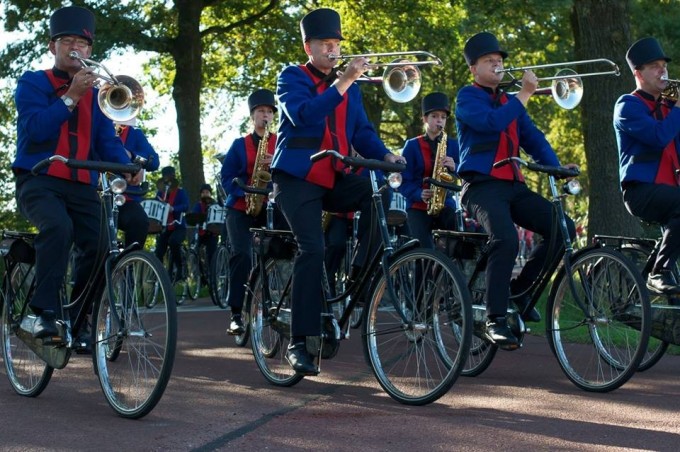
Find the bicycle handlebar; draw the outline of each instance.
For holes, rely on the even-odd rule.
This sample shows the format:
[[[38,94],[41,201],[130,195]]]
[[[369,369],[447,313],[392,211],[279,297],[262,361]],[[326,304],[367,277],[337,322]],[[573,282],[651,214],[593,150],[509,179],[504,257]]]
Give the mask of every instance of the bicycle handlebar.
[[[240,178],[236,177],[231,181],[242,189],[246,193],[263,195],[268,196],[271,190],[267,188],[260,188],[252,186],[246,185]]]
[[[31,170],[31,174],[38,175],[41,170],[50,166],[55,161],[59,161],[72,168],[89,170],[101,172],[124,173],[135,174],[141,170],[141,165],[137,163],[122,164],[120,163],[99,161],[69,159],[59,155],[54,155],[37,163]]]
[[[357,157],[345,156],[334,150],[323,150],[314,154],[309,158],[313,163],[333,155],[347,165],[359,168],[365,168],[371,170],[380,170],[386,172],[401,172],[406,169],[406,165],[403,163],[394,163],[372,159],[368,159]]]
[[[550,175],[559,178],[569,178],[576,177],[580,174],[580,170],[577,168],[570,168],[558,166],[551,166],[539,164],[532,162],[528,162],[518,157],[511,157],[499,161],[499,162],[494,163],[493,167],[498,168],[510,163],[511,161],[515,161],[520,165],[525,166],[530,170]]]
[[[423,178],[423,183],[428,183],[432,185],[456,192],[462,191],[462,186],[452,182],[439,181],[430,177]]]

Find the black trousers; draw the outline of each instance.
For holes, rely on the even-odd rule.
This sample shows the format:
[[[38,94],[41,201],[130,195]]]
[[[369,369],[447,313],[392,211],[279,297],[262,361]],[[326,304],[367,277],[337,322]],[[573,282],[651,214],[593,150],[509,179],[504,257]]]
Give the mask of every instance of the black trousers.
[[[118,221],[118,229],[124,232],[125,242],[125,248],[135,242],[139,243],[143,248],[147,238],[149,226],[149,219],[140,203],[136,201],[128,200],[124,205],[119,208]]]
[[[39,231],[34,243],[36,254],[36,288],[30,303],[31,307],[38,313],[44,310],[53,310],[58,314],[61,308],[59,294],[65,275],[71,247],[75,245],[76,258],[75,265],[75,282],[72,294],[72,300],[76,299],[83,290],[90,273],[96,269],[97,257],[103,255],[106,241],[100,240],[101,202],[94,186],[46,176],[37,176],[23,175],[17,182],[16,194],[20,213],[26,217]]]
[[[671,270],[680,254],[680,187],[675,187],[658,184],[635,183],[627,184],[623,192],[625,206],[631,214],[645,221],[659,223],[665,227],[660,248],[652,273],[657,273],[664,270]]]
[[[264,207],[258,216],[254,217],[236,209],[228,208],[226,216],[226,226],[232,253],[229,258],[230,285],[227,303],[231,307],[232,315],[241,313],[245,295],[245,288],[252,265],[252,234],[249,229],[266,225],[266,211]],[[273,225],[275,229],[289,229],[279,209],[274,207],[274,214]]]
[[[456,223],[455,210],[450,207],[444,207],[437,216],[428,215],[427,211],[411,208],[407,210],[408,220],[408,225],[410,230],[411,236],[419,240],[421,246],[432,249],[434,248],[434,244],[432,234],[432,229],[456,230]]]
[[[324,261],[324,235],[321,222],[322,210],[334,212],[350,212],[361,210],[358,233],[359,247],[353,265],[363,265],[370,253],[365,238],[371,229],[373,213],[371,201],[372,189],[369,179],[355,174],[338,174],[334,189],[328,189],[279,171],[273,174],[275,199],[287,220],[298,244],[298,253],[295,259],[293,271],[291,335],[296,336],[318,336],[320,332],[320,320],[323,296],[322,281]],[[378,232],[374,229],[373,234],[372,247],[378,244]]]
[[[177,227],[172,230],[165,229],[157,236],[155,254],[162,263],[166,252],[169,246],[171,251],[172,259],[172,266],[179,272],[178,276],[182,275],[184,270],[183,270],[181,254],[181,247],[182,243],[186,238],[187,232],[186,227]]]
[[[508,306],[512,273],[519,246],[519,241],[515,224],[541,235],[544,239],[539,245],[535,246],[520,274],[512,284],[512,294],[520,293],[527,289],[539,274],[547,259],[550,241],[554,234],[560,234],[559,225],[553,222],[553,207],[551,202],[531,190],[524,183],[496,180],[465,184],[462,198],[462,202],[472,216],[477,219],[489,236],[490,248],[486,272],[486,299],[488,316],[505,316]],[[575,226],[571,219],[567,217],[567,227],[572,241],[575,236]],[[559,246],[553,246],[556,254],[563,246],[559,241]]]

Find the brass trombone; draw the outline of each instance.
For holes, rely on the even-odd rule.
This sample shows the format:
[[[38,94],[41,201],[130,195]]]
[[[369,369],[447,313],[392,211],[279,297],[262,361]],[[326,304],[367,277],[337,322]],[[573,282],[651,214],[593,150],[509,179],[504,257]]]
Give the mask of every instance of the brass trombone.
[[[403,52],[394,52],[341,55],[329,54],[328,58],[332,60],[346,60],[360,57],[371,58],[398,57],[389,62],[377,62],[368,64],[369,68],[386,67],[382,77],[369,77],[359,78],[358,82],[382,83],[384,89],[389,98],[396,102],[403,103],[413,100],[417,95],[421,86],[421,75],[418,66],[429,65],[442,65],[441,60],[431,53],[424,51],[407,51]],[[415,57],[426,57],[425,61],[406,57]]]
[[[100,108],[105,115],[114,121],[119,122],[124,122],[134,118],[139,114],[144,103],[144,95],[143,88],[134,78],[124,75],[115,76],[102,64],[93,60],[81,57],[78,52],[74,51],[69,53],[70,58],[79,60],[83,68],[94,67],[102,69],[107,74],[96,73],[97,77],[107,82],[99,88],[98,101]]]
[[[536,94],[552,94],[555,101],[560,107],[567,109],[574,109],[580,102],[583,95],[583,87],[581,79],[585,77],[600,75],[611,75],[620,76],[620,71],[617,65],[610,60],[603,58],[597,59],[585,60],[520,67],[514,67],[503,69],[496,69],[495,73],[506,73],[556,67],[603,63],[608,65],[611,69],[607,71],[592,72],[586,73],[578,73],[572,69],[568,68],[564,68],[558,71],[555,76],[538,78],[538,82],[545,81],[552,81],[551,88],[540,88],[536,90]],[[521,81],[514,77],[510,74],[512,80],[501,84],[505,87],[514,86],[521,86]]]
[[[661,96],[666,99],[670,100],[674,102],[677,102],[680,95],[680,80],[674,79],[670,79],[666,76],[662,76],[660,79],[667,82],[666,88],[662,91]]]

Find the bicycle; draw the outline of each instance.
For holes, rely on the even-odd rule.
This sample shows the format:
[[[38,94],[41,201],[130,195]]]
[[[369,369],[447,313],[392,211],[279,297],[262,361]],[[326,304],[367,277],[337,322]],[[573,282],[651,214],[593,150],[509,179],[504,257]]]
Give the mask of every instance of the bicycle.
[[[3,231],[2,254],[5,266],[2,284],[3,313],[1,334],[5,366],[10,383],[17,394],[36,398],[47,387],[54,370],[64,368],[77,344],[74,338],[87,326],[89,313],[92,308],[94,328],[91,333],[93,366],[108,404],[122,417],[136,419],[147,415],[161,399],[170,377],[175,357],[177,326],[175,300],[167,274],[158,259],[136,245],[120,250],[116,236],[117,202],[124,202],[125,180],[117,177],[109,183],[107,177],[100,177],[102,189],[102,236],[107,242],[106,252],[99,257],[82,295],[69,304],[63,299],[61,318],[74,320],[57,320],[61,341],[34,339],[30,331],[35,318],[28,305],[35,287],[35,253],[32,246],[34,233]],[[137,164],[124,165],[112,163],[66,159],[60,156],[53,156],[38,163],[31,171],[35,174],[56,160],[72,168],[115,173],[136,173],[141,167]],[[147,307],[154,296],[153,308]],[[69,314],[73,309],[75,317]]]
[[[676,325],[680,325],[680,296],[658,294],[648,289],[651,307],[651,323],[650,338],[646,352],[638,367],[638,371],[645,371],[654,366],[664,355],[671,344],[680,346],[680,335],[676,331]],[[595,235],[593,239],[594,243],[600,246],[611,246],[626,255],[640,272],[642,279],[646,280],[655,263],[662,241],[662,237],[654,239],[604,235]],[[676,284],[680,282],[680,270],[677,265],[672,268],[671,274]],[[660,233],[663,234],[663,226]]]
[[[559,193],[556,178],[571,178],[578,175],[578,170],[561,167],[552,167],[524,161],[516,156],[499,162],[497,166],[514,162],[548,176],[552,196],[553,218],[560,232],[554,235],[551,245],[553,259],[546,263],[533,284],[523,293],[510,296],[510,301],[528,296],[530,300],[521,313],[514,309],[508,310],[508,323],[521,344],[527,329],[521,318],[536,306],[543,291],[550,286],[546,310],[546,334],[551,349],[568,379],[581,389],[596,392],[607,392],[622,386],[637,370],[646,350],[650,332],[650,303],[645,284],[637,270],[627,257],[611,247],[591,246],[577,251],[573,249],[567,228],[562,197],[577,192],[574,183],[565,183],[565,195]],[[474,336],[463,374],[469,376],[480,375],[491,363],[499,347],[485,339],[484,332],[486,315],[484,274],[489,253],[487,234],[455,231],[434,231],[435,240],[440,240],[446,244],[448,253],[466,275],[473,302]]]
[[[332,155],[349,166],[366,168],[371,171],[372,203],[380,236],[376,238],[381,244],[356,281],[349,283],[342,293],[331,298],[326,276],[324,280],[325,293],[319,295],[324,306],[321,322],[322,336],[307,338],[307,349],[318,361],[331,358],[337,354],[341,340],[349,338],[349,320],[360,299],[365,302],[361,334],[364,354],[380,386],[395,400],[408,405],[423,405],[435,401],[452,387],[460,374],[467,356],[472,332],[470,296],[460,271],[441,252],[420,248],[415,239],[395,250],[389,237],[381,195],[386,186],[378,187],[375,170],[390,172],[403,171],[404,165],[344,156],[334,151],[322,151],[311,157],[315,161]],[[257,366],[270,383],[280,386],[293,386],[305,377],[294,372],[285,359],[285,350],[290,339],[291,291],[293,259],[297,248],[292,232],[253,228],[254,248],[257,258],[247,293],[250,309],[251,345]],[[401,176],[397,174],[388,178],[397,187]],[[341,315],[338,320],[333,313],[335,304],[340,306]]]

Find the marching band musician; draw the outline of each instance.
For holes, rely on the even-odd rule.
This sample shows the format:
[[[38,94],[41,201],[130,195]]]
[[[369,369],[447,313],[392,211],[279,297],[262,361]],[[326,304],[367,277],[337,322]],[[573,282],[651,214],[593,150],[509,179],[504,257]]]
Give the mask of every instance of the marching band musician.
[[[440,92],[433,92],[424,97],[422,101],[422,118],[425,130],[424,134],[406,141],[402,153],[408,162],[406,170],[402,174],[403,180],[400,190],[407,200],[407,219],[412,237],[417,238],[422,246],[433,248],[432,229],[456,230],[456,206],[452,196],[446,195],[444,206],[436,216],[428,214],[428,201],[432,198],[433,190],[422,180],[426,177],[432,177],[438,149],[442,140],[447,119],[450,114],[450,103],[447,95]],[[458,142],[453,138],[446,136],[446,151],[441,164],[453,175],[459,156]]]
[[[521,89],[516,95],[506,94],[499,86],[504,74],[495,70],[503,69],[503,61],[509,54],[501,49],[495,35],[484,31],[471,37],[464,46],[464,56],[475,81],[458,92],[455,115],[460,147],[460,161],[457,174],[465,181],[461,199],[468,212],[477,219],[489,236],[490,251],[486,272],[486,295],[487,311],[486,338],[508,350],[519,348],[519,342],[508,326],[506,317],[510,294],[521,294],[529,287],[545,264],[549,245],[554,234],[560,234],[559,227],[553,227],[551,202],[527,187],[519,166],[514,162],[498,168],[493,167],[495,162],[519,154],[520,147],[538,163],[559,166],[559,160],[544,135],[533,123],[526,111],[526,104],[537,88],[538,79],[530,69],[524,72]],[[540,234],[544,239],[541,244],[535,247],[518,277],[510,283],[519,245],[515,224]],[[540,321],[540,314],[534,309],[525,315],[525,321]],[[568,230],[572,240],[575,236],[574,222],[567,217]],[[529,302],[524,296],[515,303],[521,311]],[[559,247],[553,247],[555,253]]]
[[[671,59],[664,54],[662,47],[654,37],[639,39],[627,50],[626,59],[637,83],[634,93],[622,95],[616,102],[613,122],[619,150],[619,171],[624,203],[630,213],[646,221],[659,223],[665,226],[661,245],[655,262],[646,282],[647,287],[654,292],[664,294],[679,294],[680,289],[671,272],[680,253],[680,183],[678,179],[680,143],[680,108],[680,99],[672,99],[661,95],[669,83],[661,79],[668,77],[667,64]]]
[[[181,244],[186,238],[187,231],[184,216],[189,207],[189,199],[185,190],[180,187],[176,174],[175,168],[171,166],[166,166],[161,171],[161,179],[158,184],[158,190],[155,197],[160,201],[169,204],[170,210],[167,220],[167,224],[161,233],[157,235],[155,253],[158,258],[162,262],[169,245],[173,260],[171,268],[174,268],[176,272],[173,278],[173,282],[183,278],[184,270],[182,266],[181,249]]]
[[[126,203],[119,207],[118,222],[118,229],[124,232],[126,248],[137,241],[143,248],[147,238],[149,226],[149,219],[140,203],[144,197],[139,186],[129,186],[125,195]],[[136,118],[122,122],[114,122],[116,132],[126,149],[135,155],[146,159],[145,168],[150,171],[156,171],[159,167],[159,157],[142,131],[136,127]]]
[[[70,52],[77,51],[81,56],[89,58],[94,40],[95,20],[93,13],[86,8],[70,6],[56,10],[50,17],[50,40],[47,48],[54,57],[54,67],[48,70],[28,71],[19,79],[15,93],[15,101],[17,108],[17,154],[11,167],[16,177],[16,196],[19,210],[39,231],[34,242],[36,254],[36,287],[29,305],[37,316],[31,332],[34,337],[52,342],[59,341],[56,319],[61,310],[59,293],[62,287],[72,244],[76,246],[77,255],[72,302],[80,295],[90,272],[94,269],[97,256],[105,243],[100,243],[101,202],[97,192],[98,174],[92,171],[72,170],[57,161],[34,177],[30,171],[36,163],[53,155],[82,159],[103,160],[120,163],[131,163],[131,157],[115,134],[112,121],[103,114],[97,102],[97,75],[92,68],[82,68],[79,60],[70,58]],[[88,329],[84,326],[76,342],[86,352],[90,350]],[[141,172],[128,182],[137,183],[141,180]],[[70,314],[73,318],[77,313],[72,308]]]
[[[233,251],[229,260],[230,284],[229,295],[227,301],[231,311],[231,320],[227,330],[228,335],[241,335],[244,331],[242,310],[245,293],[245,286],[251,266],[251,235],[250,228],[264,226],[266,222],[266,209],[262,208],[257,217],[247,214],[246,195],[232,180],[237,177],[247,185],[252,185],[251,181],[257,154],[263,138],[272,123],[277,110],[273,91],[259,88],[248,97],[248,105],[253,129],[252,133],[235,140],[223,159],[221,171],[222,186],[227,194],[226,206],[227,210],[226,219],[228,236]],[[261,156],[260,164],[268,170],[271,162],[277,137],[276,133],[269,133],[266,156]],[[279,225],[283,220],[275,208],[275,224]],[[263,206],[267,199],[262,199]]]
[[[212,232],[204,227],[206,223],[198,224],[198,247],[205,246],[206,252],[207,264],[209,266],[217,248],[218,238],[219,235]],[[207,215],[210,206],[218,203],[212,196],[212,188],[210,184],[203,184],[200,189],[200,200],[194,204],[192,211],[194,213],[201,213]]]
[[[403,159],[387,149],[370,123],[363,106],[359,87],[354,83],[368,68],[366,57],[355,57],[341,73],[334,70],[338,59],[328,58],[330,54],[340,55],[341,23],[339,14],[334,9],[323,8],[312,11],[302,18],[300,25],[305,52],[310,58],[306,64],[288,66],[278,76],[277,93],[282,111],[276,150],[272,166],[276,203],[285,215],[298,243],[298,250],[293,269],[291,342],[286,353],[286,360],[297,373],[305,375],[317,375],[318,369],[313,358],[306,350],[306,336],[320,336],[322,277],[324,261],[324,242],[321,222],[322,210],[334,212],[362,211],[359,228],[359,247],[355,269],[359,269],[368,255],[367,245],[361,239],[372,225],[371,184],[367,178],[345,173],[334,165],[333,159],[327,159],[314,163],[310,162],[310,156],[322,149],[333,149],[348,156],[352,146],[364,157],[394,162]]]

